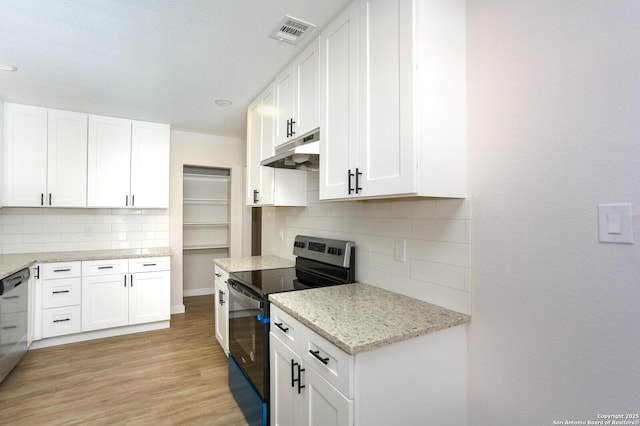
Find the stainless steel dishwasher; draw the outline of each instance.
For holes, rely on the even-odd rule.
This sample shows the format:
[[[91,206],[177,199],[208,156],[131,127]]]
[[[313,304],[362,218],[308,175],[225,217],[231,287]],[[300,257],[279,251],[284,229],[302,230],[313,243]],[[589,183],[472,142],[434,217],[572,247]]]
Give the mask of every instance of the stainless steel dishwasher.
[[[9,373],[25,354],[27,349],[28,305],[28,282],[30,274],[29,268],[25,268],[0,280],[0,382],[2,382]]]

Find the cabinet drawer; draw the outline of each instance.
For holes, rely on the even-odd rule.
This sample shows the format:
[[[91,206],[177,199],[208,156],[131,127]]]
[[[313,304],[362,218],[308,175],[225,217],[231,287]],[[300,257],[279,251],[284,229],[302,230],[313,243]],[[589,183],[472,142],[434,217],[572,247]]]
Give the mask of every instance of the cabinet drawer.
[[[270,332],[272,333],[280,339],[295,352],[299,353],[304,349],[303,344],[299,335],[304,327],[300,322],[278,308],[271,305],[272,307],[270,315]]]
[[[66,262],[46,263],[41,265],[41,279],[47,280],[50,279],[66,278],[75,277],[80,277],[81,273],[81,261],[75,261],[73,262]]]
[[[81,301],[81,277],[76,277],[74,278],[67,278],[52,280],[43,280],[43,308],[52,308],[75,305],[79,305]]]
[[[128,259],[115,259],[113,260],[85,261],[82,262],[82,276],[97,276],[101,275],[124,274],[128,273]]]
[[[46,309],[43,309],[43,323],[42,334],[43,338],[51,337],[75,333],[79,333],[81,330],[81,314],[80,305],[72,306]]]
[[[305,326],[299,333],[297,338],[301,340],[303,347],[300,353],[304,363],[312,368],[344,395],[350,399],[354,398],[354,389],[353,382],[355,358],[340,349]]]
[[[166,257],[157,257],[141,258],[129,259],[129,263],[128,267],[129,269],[129,273],[147,272],[164,271],[170,270],[170,259],[167,255]]]

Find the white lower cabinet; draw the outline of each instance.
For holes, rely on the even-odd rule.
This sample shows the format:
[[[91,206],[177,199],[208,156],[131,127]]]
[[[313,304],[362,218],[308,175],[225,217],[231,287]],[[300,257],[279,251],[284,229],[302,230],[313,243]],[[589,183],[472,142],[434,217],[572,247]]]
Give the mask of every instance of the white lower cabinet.
[[[466,424],[466,326],[458,326],[351,355],[343,351],[273,304],[271,308],[270,355],[270,417],[272,426],[339,425],[417,425],[462,426]]]
[[[75,261],[73,262],[61,262],[44,264],[40,265],[38,271],[41,275],[42,313],[42,337],[46,338],[81,332],[81,262]]]
[[[155,258],[88,261],[83,262],[82,295],[82,331],[86,331],[166,320],[170,319],[170,278],[168,257]]]
[[[216,265],[214,270],[215,274],[214,286],[215,318],[215,335],[225,354],[228,356],[229,350],[228,338],[229,328],[228,319],[229,315],[228,294],[228,287],[227,280],[230,273]]]

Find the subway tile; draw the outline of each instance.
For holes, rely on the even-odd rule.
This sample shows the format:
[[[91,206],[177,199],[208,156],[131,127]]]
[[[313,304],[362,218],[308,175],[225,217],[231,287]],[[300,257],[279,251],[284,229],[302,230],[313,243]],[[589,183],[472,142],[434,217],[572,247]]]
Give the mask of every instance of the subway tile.
[[[376,253],[371,253],[370,258],[370,263],[369,268],[386,272],[392,275],[395,275],[407,277],[411,277],[411,266],[410,262],[397,262],[392,255],[387,255]]]
[[[142,224],[141,229],[141,231],[146,232],[168,232],[169,230],[169,224],[167,223],[154,223],[152,224]]]
[[[139,241],[113,241],[112,240],[110,249],[132,249],[130,248],[136,249],[141,248],[141,242]]]
[[[93,234],[88,235],[82,232],[78,232],[76,233],[69,233],[61,234],[62,238],[62,242],[91,242],[96,241],[96,236]]]
[[[2,234],[23,234],[24,232],[24,224],[20,223],[21,224],[3,224],[0,228],[2,232]]]
[[[132,240],[130,241],[139,240],[151,240],[155,239],[156,232],[127,232],[127,240]]]
[[[366,201],[357,203],[358,208],[357,217],[384,218],[391,218],[392,204],[390,201]]]
[[[28,224],[58,224],[62,222],[62,217],[64,216],[58,215],[23,215],[23,223]]]
[[[372,218],[372,234],[380,236],[388,236],[396,238],[400,238],[404,237],[407,238],[411,237],[412,231],[411,220],[407,219],[400,219]]]
[[[436,261],[447,264],[465,267],[470,267],[470,247],[468,244],[454,243],[447,243],[439,242],[435,243],[437,247],[437,256]]]
[[[24,223],[24,216],[20,215],[8,214],[1,214],[0,217],[0,225],[9,224],[20,224]]]
[[[23,243],[58,243],[62,242],[61,234],[57,233],[38,233],[34,234],[25,234]]]
[[[141,248],[152,248],[165,247],[169,247],[170,243],[168,239],[157,239],[155,240],[149,240],[141,241]]]
[[[31,253],[38,253],[42,252],[42,244],[36,243],[32,243],[30,244],[7,244],[3,245],[3,254]]]
[[[155,232],[155,236],[154,239],[161,240],[169,240],[170,235],[169,232]]]
[[[466,314],[471,314],[471,292],[463,291],[446,287],[438,286],[436,290],[437,294],[437,304],[444,307]]]
[[[42,215],[44,208],[31,208],[11,207],[3,207],[3,214],[16,215]]]
[[[453,288],[460,290],[465,290],[465,268],[432,262],[413,260],[411,262],[411,277],[415,279]]]
[[[126,223],[131,223],[129,224],[136,223],[134,224],[145,223],[149,223],[154,221],[152,220],[154,220],[152,216],[140,215],[130,215],[126,216]]]
[[[465,243],[469,241],[468,231],[465,220],[437,220],[413,220],[411,228],[412,239],[422,239],[434,241],[456,242]]]
[[[454,199],[436,200],[436,217],[442,219],[472,219],[472,201],[470,197],[465,199]]]
[[[72,223],[81,224],[96,223],[96,217],[88,214],[83,215],[77,214],[79,215],[68,215],[62,216],[62,223]]]
[[[96,223],[101,224],[103,223],[108,224],[122,223],[126,223],[126,216],[120,215],[107,214],[105,215],[100,215],[96,216]]]
[[[423,260],[430,261],[438,261],[438,243],[436,242],[425,240],[407,239],[406,246],[406,257],[409,259]]]
[[[83,250],[109,250],[113,247],[111,241],[87,241],[83,242],[78,242],[78,250],[82,251]]]
[[[31,224],[24,224],[23,227],[23,233],[27,234],[42,233],[44,228],[43,224],[39,224],[33,223]]]
[[[373,252],[383,254],[390,255],[394,255],[394,239],[390,237],[372,236],[370,238],[370,245],[369,250]]]
[[[170,215],[168,214],[160,215],[156,214],[154,217],[155,224],[156,223],[166,223],[168,224],[170,220]]]
[[[22,233],[10,234],[9,234],[4,233],[0,234],[0,244],[20,244],[24,242],[24,238]]]
[[[430,303],[436,303],[437,298],[436,285],[401,276],[390,276],[390,282],[391,290],[404,295]]]
[[[390,283],[390,274],[376,270],[368,268],[364,268],[356,266],[356,278],[357,282],[365,283],[371,285],[377,286],[382,288],[389,289]]]
[[[112,224],[111,229],[112,232],[140,232],[141,230],[141,224]]]
[[[422,219],[435,218],[436,216],[436,204],[435,200],[403,200],[392,202],[391,206],[392,208],[391,217],[398,218]]]
[[[42,252],[50,252],[73,251],[79,251],[78,243],[74,242],[59,242],[55,243],[42,243]]]

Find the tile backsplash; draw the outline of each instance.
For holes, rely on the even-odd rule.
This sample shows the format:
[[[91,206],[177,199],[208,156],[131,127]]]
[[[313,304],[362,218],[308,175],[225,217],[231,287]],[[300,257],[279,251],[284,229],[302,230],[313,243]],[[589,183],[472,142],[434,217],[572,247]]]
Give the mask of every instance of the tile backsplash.
[[[162,247],[169,247],[169,212],[164,209],[69,209],[47,208],[5,208],[0,209],[0,254],[113,249]]]
[[[470,231],[472,214],[471,199],[406,199],[371,201],[319,202],[318,197],[318,173],[310,173],[308,188],[308,207],[266,208],[263,214],[263,254],[268,252],[291,258],[291,249],[295,235],[301,234],[356,241],[356,277],[358,281],[374,285],[465,313],[471,313],[470,255],[471,251]],[[395,261],[395,244],[406,247],[404,261]]]

